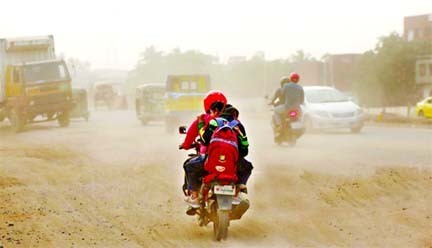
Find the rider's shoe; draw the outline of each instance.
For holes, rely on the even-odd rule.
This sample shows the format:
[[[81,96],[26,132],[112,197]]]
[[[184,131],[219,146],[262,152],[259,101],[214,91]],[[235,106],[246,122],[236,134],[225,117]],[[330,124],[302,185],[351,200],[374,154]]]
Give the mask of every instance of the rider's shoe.
[[[186,214],[190,216],[192,216],[196,214],[197,210],[197,209],[190,206],[189,205],[186,211]]]
[[[244,184],[238,184],[237,187],[238,193],[233,197],[232,204],[234,205],[238,205],[242,201],[244,197],[243,195],[247,194],[247,186]]]
[[[241,192],[242,192],[246,194],[248,193],[247,186],[244,184],[238,184],[237,187],[240,193]]]
[[[189,196],[185,198],[185,202],[189,204],[189,206],[191,206],[193,208],[198,208],[200,207],[199,200],[198,198],[192,198],[192,196]]]

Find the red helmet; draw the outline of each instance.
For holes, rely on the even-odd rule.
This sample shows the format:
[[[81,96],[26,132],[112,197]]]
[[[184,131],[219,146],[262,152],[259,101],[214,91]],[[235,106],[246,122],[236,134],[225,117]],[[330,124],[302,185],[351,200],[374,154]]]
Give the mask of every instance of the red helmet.
[[[295,72],[293,72],[289,75],[291,76],[289,77],[291,82],[295,83],[299,83],[298,82],[300,78],[299,74]]]
[[[212,90],[205,96],[204,101],[204,109],[207,114],[210,110],[211,105],[216,102],[220,102],[224,104],[225,106],[227,103],[227,99],[224,94],[220,91],[214,90]]]

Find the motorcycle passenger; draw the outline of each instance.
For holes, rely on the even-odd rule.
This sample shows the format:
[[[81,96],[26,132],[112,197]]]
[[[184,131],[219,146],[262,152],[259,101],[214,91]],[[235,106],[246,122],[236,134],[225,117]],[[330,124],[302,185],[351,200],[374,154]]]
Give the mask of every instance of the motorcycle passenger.
[[[290,82],[290,81],[289,77],[285,76],[280,79],[280,87],[276,90],[272,99],[269,103],[269,105],[277,106],[282,104],[284,101],[284,95],[282,94],[283,88],[285,84]]]
[[[205,113],[200,115],[192,122],[187,130],[186,136],[183,143],[179,145],[179,149],[191,149],[192,144],[199,135],[199,130],[203,128],[211,119],[210,113],[210,109],[211,105],[215,102],[222,102],[224,105],[227,104],[227,99],[221,91],[213,90],[208,93],[204,99],[203,104],[204,102],[204,107]]]
[[[205,113],[197,117],[189,127],[184,142],[179,147],[179,149],[188,149],[192,148],[192,145],[196,138],[200,136],[200,132],[209,122],[213,118],[217,117],[227,103],[227,99],[223,93],[219,91],[210,91],[204,99],[204,107]],[[187,184],[187,188],[190,193],[188,197],[185,200],[192,208],[199,208],[198,194],[201,184],[200,178],[206,175],[206,171],[204,170],[205,150],[205,146],[203,146],[200,151],[200,155],[185,161],[184,166]]]
[[[237,187],[242,193],[247,193],[247,189],[246,185],[249,178],[251,174],[253,167],[252,163],[244,158],[248,155],[248,150],[249,144],[245,129],[241,122],[238,120],[239,112],[237,109],[230,104],[227,104],[225,108],[219,117],[229,122],[235,120],[239,122],[234,128],[237,134],[237,141],[238,145],[239,157],[237,164],[237,175],[238,179],[237,183]],[[210,141],[214,131],[218,128],[218,123],[213,118],[203,132],[202,137],[203,142],[207,145]]]
[[[283,115],[291,108],[300,106],[304,101],[304,92],[303,87],[298,84],[300,77],[298,73],[294,72],[289,75],[289,83],[282,79],[281,83],[283,86],[281,92],[281,99],[283,100],[281,104],[275,107],[275,113],[274,117],[275,119],[275,123],[278,128],[281,128],[283,123],[282,124]]]

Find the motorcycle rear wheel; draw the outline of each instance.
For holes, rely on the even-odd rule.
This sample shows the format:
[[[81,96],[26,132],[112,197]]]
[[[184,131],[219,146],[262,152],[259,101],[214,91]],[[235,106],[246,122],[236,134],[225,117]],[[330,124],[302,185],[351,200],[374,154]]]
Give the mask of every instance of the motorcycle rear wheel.
[[[214,238],[216,241],[220,241],[222,239],[226,239],[228,235],[229,217],[229,211],[225,210],[222,210],[218,209],[217,212],[217,217],[214,222],[213,226],[214,232]]]

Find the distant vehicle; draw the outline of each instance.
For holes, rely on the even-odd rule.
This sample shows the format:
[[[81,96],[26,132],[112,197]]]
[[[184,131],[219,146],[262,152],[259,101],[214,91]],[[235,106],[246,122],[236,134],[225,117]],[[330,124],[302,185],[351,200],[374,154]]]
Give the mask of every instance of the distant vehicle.
[[[145,84],[137,87],[136,90],[135,103],[136,111],[136,115],[143,125],[146,125],[150,121],[165,120],[166,116],[165,111],[165,88],[166,88],[164,84]]]
[[[22,131],[27,124],[39,122],[53,121],[57,120],[61,127],[69,126],[70,120],[69,114],[72,107],[72,95],[71,80],[68,69],[64,61],[56,58],[53,36],[38,36],[36,37],[29,37],[5,39],[0,39],[0,121],[8,118],[16,132]]]
[[[432,97],[428,97],[417,103],[416,108],[416,114],[418,117],[431,118],[432,118]]]
[[[126,96],[122,93],[121,89],[121,85],[117,83],[101,82],[97,82],[94,86],[94,95],[93,99],[94,103],[94,108],[97,109],[101,107],[106,108],[110,110],[115,109],[127,109],[127,101]]]
[[[357,105],[346,95],[334,88],[323,86],[304,86],[305,96],[305,102],[303,107],[304,117],[303,119],[306,130],[317,129],[342,128],[349,128],[352,132],[357,133],[362,130],[364,118],[362,109]]]
[[[88,106],[87,91],[84,89],[73,89],[72,93],[73,109],[72,109],[70,117],[73,118],[83,118],[87,121],[89,120],[90,112],[89,114]]]
[[[203,100],[206,94],[211,88],[210,76],[203,74],[191,74],[187,75],[168,75],[166,82],[166,108],[167,112],[166,125],[166,131],[173,133],[180,124],[189,124],[196,115],[203,112]]]
[[[276,125],[275,115],[273,115],[271,122],[272,130],[273,128],[274,142],[279,145],[286,142],[291,146],[295,145],[298,138],[302,136],[304,132],[304,126],[302,120],[301,110],[301,106],[296,106],[288,110],[285,114],[281,115],[281,128]]]

